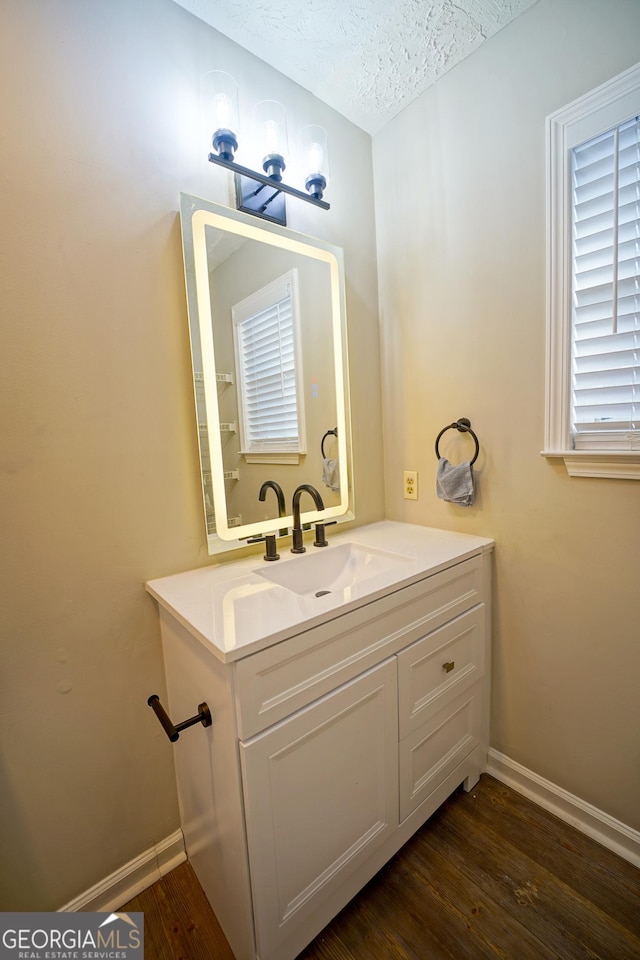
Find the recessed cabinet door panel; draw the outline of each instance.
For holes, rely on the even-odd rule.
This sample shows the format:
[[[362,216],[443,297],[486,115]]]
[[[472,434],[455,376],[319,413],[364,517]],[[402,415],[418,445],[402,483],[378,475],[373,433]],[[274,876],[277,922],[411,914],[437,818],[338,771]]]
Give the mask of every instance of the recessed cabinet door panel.
[[[398,821],[396,660],[389,660],[241,746],[250,864],[259,957],[278,957],[277,948],[321,906],[323,900],[395,830]]]
[[[438,712],[448,700],[475,684],[484,675],[484,658],[485,654],[484,631],[485,607],[481,604],[410,646],[398,655],[400,718],[400,739],[404,738]]]
[[[481,727],[480,690],[476,688],[468,691],[455,699],[427,723],[400,742],[400,820],[404,820],[455,768],[479,744]]]

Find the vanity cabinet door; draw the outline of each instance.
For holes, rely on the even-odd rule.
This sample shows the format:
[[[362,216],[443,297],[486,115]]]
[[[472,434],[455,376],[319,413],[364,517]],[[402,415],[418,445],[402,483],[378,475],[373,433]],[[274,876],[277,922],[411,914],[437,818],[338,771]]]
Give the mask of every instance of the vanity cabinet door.
[[[354,894],[350,891],[341,903],[339,887],[358,870],[374,850],[388,839],[398,825],[397,673],[395,659],[390,659],[240,746],[243,776],[251,878],[256,928],[257,952],[261,960],[276,960],[295,955]]]

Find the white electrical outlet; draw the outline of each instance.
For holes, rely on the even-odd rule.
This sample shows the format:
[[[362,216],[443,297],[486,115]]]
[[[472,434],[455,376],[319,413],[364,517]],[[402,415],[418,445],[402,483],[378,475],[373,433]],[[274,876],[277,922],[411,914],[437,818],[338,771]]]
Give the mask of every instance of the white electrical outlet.
[[[417,471],[404,471],[404,499],[413,500],[418,500],[418,475]]]

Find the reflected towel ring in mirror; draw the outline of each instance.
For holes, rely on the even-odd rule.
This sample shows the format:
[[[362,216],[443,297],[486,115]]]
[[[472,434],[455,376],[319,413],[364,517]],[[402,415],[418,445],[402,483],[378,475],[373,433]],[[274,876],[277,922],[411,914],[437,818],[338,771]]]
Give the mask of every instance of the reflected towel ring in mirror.
[[[324,446],[325,440],[330,436],[334,436],[337,438],[338,434],[337,427],[336,428],[330,429],[326,432],[322,438],[321,443],[321,450],[322,458],[326,460],[326,456]]]
[[[470,462],[472,466],[477,459],[479,454],[479,442],[475,433],[471,428],[471,424],[468,418],[459,418],[457,421],[447,425],[439,433],[435,442],[435,451],[437,459],[441,459],[439,451],[439,442],[444,433],[450,429],[456,429],[460,432],[465,432],[471,434],[475,443],[475,453]]]

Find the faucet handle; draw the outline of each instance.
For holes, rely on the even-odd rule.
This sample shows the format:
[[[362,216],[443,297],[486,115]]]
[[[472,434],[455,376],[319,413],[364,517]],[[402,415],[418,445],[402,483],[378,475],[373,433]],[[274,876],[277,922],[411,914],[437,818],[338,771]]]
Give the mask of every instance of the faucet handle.
[[[317,523],[315,527],[315,535],[314,546],[319,547],[324,547],[329,545],[326,539],[325,528],[328,526],[333,525],[338,521],[321,522]]]
[[[273,561],[278,560],[280,556],[277,551],[276,541],[277,542],[276,534],[265,535],[266,551],[263,558],[267,561]]]
[[[328,546],[328,541],[326,540],[325,529],[326,524],[322,523],[317,523],[315,527],[315,539],[313,543],[314,547],[324,547]]]
[[[266,551],[264,555],[264,560],[269,561],[274,561],[280,559],[280,556],[277,551],[277,539],[276,534],[269,534],[271,535],[259,536],[247,539],[247,544],[254,544],[262,542],[265,542],[266,546]]]

